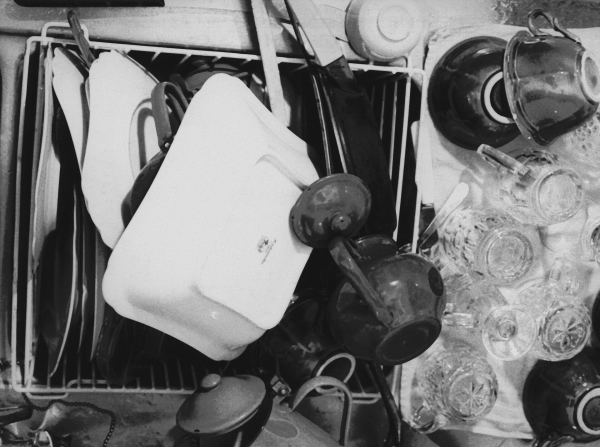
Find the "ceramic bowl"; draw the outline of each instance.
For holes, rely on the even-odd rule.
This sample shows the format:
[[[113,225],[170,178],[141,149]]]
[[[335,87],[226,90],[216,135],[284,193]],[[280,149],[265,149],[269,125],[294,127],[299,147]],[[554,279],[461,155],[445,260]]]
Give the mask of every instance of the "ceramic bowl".
[[[346,12],[345,28],[348,38],[353,49],[362,56],[373,61],[392,62],[408,54],[418,43],[424,31],[425,26],[420,7],[416,0],[352,0]]]
[[[449,141],[465,149],[476,150],[479,145],[486,144],[497,148],[511,141],[519,135],[519,130],[511,117],[504,89],[502,69],[506,41],[495,37],[482,36],[464,40],[450,49],[438,62],[434,68],[428,90],[428,104],[430,113],[435,126]]]
[[[508,43],[504,63],[504,76],[506,92],[512,116],[523,135],[541,145],[548,145],[556,138],[579,127],[595,114],[600,100],[600,61],[590,52],[583,47],[577,37],[560,26],[556,19],[540,10],[530,12],[529,32],[519,31]],[[540,15],[545,16],[564,37],[552,36],[538,30],[533,24],[533,19]]]

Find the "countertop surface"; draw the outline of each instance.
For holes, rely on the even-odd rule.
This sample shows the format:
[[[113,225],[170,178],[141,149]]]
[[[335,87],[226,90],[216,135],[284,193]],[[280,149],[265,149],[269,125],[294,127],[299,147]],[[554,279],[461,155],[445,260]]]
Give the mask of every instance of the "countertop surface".
[[[81,22],[88,27],[91,39],[156,45],[216,49],[258,53],[258,45],[249,2],[244,0],[165,0],[165,7],[74,8]],[[501,14],[495,7],[497,0],[450,0],[442,2],[435,0],[422,0],[420,5],[429,25],[424,33],[423,48],[427,38],[437,29],[447,26],[456,26],[477,23],[497,23]],[[13,0],[0,0],[0,33],[38,35],[45,23],[55,21],[66,21],[67,8],[23,7],[16,5]],[[271,18],[271,25],[275,48],[278,54],[299,54],[290,25],[281,23],[281,18],[287,18],[284,0],[272,0],[267,3]],[[350,0],[315,0],[325,21],[339,41],[347,57],[352,60],[361,60],[346,42],[344,27],[345,10]]]

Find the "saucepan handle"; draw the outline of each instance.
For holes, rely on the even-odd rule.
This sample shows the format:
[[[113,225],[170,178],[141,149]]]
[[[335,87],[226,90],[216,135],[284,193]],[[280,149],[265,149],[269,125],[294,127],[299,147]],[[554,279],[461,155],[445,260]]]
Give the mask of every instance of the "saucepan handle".
[[[350,425],[349,420],[351,413],[352,415],[353,399],[352,394],[346,385],[338,379],[327,376],[317,376],[304,383],[298,390],[292,402],[291,407],[292,411],[296,408],[301,401],[310,393],[315,390],[322,387],[335,387],[344,393],[344,405],[341,424],[339,444],[343,446],[345,445],[348,438]]]
[[[25,420],[31,418],[33,411],[33,407],[30,405],[20,405],[16,406],[0,408],[0,427],[3,427],[9,424]]]
[[[554,30],[560,33],[565,37],[581,45],[581,41],[579,37],[566,29],[562,26],[557,18],[541,9],[534,9],[529,13],[528,18],[528,27],[530,32],[535,36],[539,36],[550,35],[541,31],[533,23],[536,18],[543,16],[552,26]]]
[[[167,152],[172,142],[188,106],[188,102],[180,87],[170,82],[161,82],[153,88],[151,96],[152,108],[160,150]],[[171,123],[169,108],[173,115],[173,127]]]

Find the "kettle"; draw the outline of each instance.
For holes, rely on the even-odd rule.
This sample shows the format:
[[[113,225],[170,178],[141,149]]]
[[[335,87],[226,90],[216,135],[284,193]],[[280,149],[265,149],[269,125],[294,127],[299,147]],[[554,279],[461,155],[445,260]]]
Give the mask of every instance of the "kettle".
[[[418,356],[430,347],[440,334],[442,313],[446,303],[446,293],[440,272],[431,261],[417,254],[397,254],[396,249],[390,250],[395,244],[384,244],[381,236],[363,242],[369,247],[365,256],[350,238],[357,234],[369,216],[371,204],[371,194],[362,180],[350,174],[333,174],[319,179],[303,191],[290,213],[290,225],[300,241],[313,248],[328,248],[335,262],[345,277],[329,302],[328,319],[332,335],[345,350],[357,358],[374,361],[382,366],[392,366],[404,363]],[[371,249],[381,253],[370,253]]]
[[[565,442],[589,442],[600,439],[600,353],[587,346],[579,354],[568,360],[556,362],[538,361],[530,372],[525,382],[523,393],[523,409],[527,419],[537,437],[532,447],[555,447]]]
[[[289,405],[284,395],[273,398],[262,380],[252,375],[240,375],[232,377],[222,377],[217,374],[208,374],[201,382],[199,390],[187,398],[178,411],[176,418],[177,426],[187,434],[177,441],[176,446],[183,446],[188,441],[195,441],[197,446],[206,447],[277,447],[283,445],[291,447],[333,447],[345,444],[348,437],[349,421],[353,402],[351,393],[344,383],[335,378],[323,376],[315,377],[301,386]],[[303,399],[314,390],[323,386],[336,388],[342,391],[345,396],[339,444],[330,437],[326,432],[294,410]]]

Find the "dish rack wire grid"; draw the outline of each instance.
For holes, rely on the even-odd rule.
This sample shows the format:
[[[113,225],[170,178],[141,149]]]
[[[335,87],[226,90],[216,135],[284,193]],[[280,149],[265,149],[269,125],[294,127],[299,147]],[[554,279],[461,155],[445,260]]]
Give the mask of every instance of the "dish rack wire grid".
[[[19,251],[20,212],[21,192],[21,163],[23,151],[32,149],[24,147],[24,126],[26,103],[29,95],[28,84],[30,61],[35,46],[43,50],[52,45],[77,49],[74,40],[47,36],[49,28],[69,28],[68,23],[51,22],[44,25],[41,36],[35,36],[28,39],[25,52],[19,118],[15,236],[12,312],[11,345],[11,387],[16,391],[38,398],[56,398],[58,394],[65,396],[71,393],[135,393],[190,394],[195,391],[204,372],[193,366],[188,371],[177,358],[175,365],[157,362],[149,367],[149,379],[143,381],[138,377],[134,383],[123,386],[112,385],[100,377],[95,367],[83,367],[88,360],[81,354],[76,354],[74,359],[65,351],[59,367],[52,380],[48,376],[45,384],[33,375],[35,357],[34,346],[33,295],[30,289],[25,297],[17,292],[17,275]],[[410,128],[408,122],[410,99],[416,88],[414,80],[420,84],[421,96],[418,114],[420,119],[426,99],[428,80],[423,69],[374,65],[370,63],[350,63],[350,68],[357,73],[370,72],[377,75],[376,80],[368,91],[376,115],[380,117],[380,131],[382,138],[388,142],[386,149],[390,160],[400,158],[398,170],[394,173],[391,162],[389,174],[396,179],[396,209],[398,214],[403,200],[403,187],[407,149],[407,140],[411,135],[416,149],[423,146],[423,139],[418,125]],[[210,58],[212,62],[234,60],[242,65],[251,61],[260,61],[261,57],[257,55],[232,52],[91,41],[86,26],[82,27],[92,49],[103,51],[115,50],[127,54],[133,51],[152,54],[151,61],[165,54],[179,57],[178,67],[192,57]],[[358,390],[352,393],[357,404],[370,404],[380,399],[380,393],[367,392],[359,379],[353,376],[349,383],[355,380]],[[416,198],[409,197],[415,200],[411,250],[415,251],[421,207],[421,194],[416,180]],[[299,58],[277,57],[278,65],[294,66],[291,71],[298,71],[306,67],[306,60]],[[17,317],[22,306],[26,306],[25,337],[19,336]],[[391,386],[397,402],[401,367],[395,367]],[[67,363],[76,362],[76,377],[67,374]],[[24,357],[21,370],[17,356],[19,349],[23,349]],[[417,173],[422,158],[415,153]],[[400,129],[397,124],[398,112],[403,114]],[[398,143],[400,138],[400,154],[395,153]],[[404,110],[398,111],[398,103],[404,104]],[[394,239],[399,235],[396,228]]]

